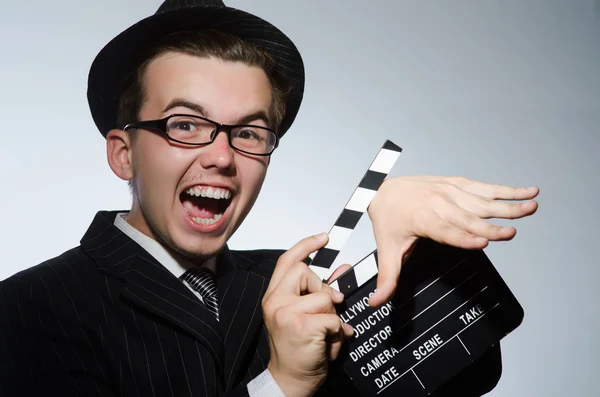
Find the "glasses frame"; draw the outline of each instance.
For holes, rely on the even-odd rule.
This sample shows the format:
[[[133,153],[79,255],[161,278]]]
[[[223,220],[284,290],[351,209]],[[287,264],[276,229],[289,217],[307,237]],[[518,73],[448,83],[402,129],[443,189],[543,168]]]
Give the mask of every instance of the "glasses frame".
[[[261,126],[249,124],[238,124],[232,125],[226,124],[222,124],[204,117],[195,115],[176,113],[178,114],[172,114],[162,119],[139,121],[126,124],[123,128],[123,132],[129,129],[143,129],[155,132],[157,131],[165,135],[167,139],[180,144],[191,146],[207,146],[214,142],[219,133],[224,130],[227,133],[228,141],[230,147],[240,152],[256,156],[270,156],[279,145],[279,136],[273,129]],[[168,120],[174,117],[190,117],[206,121],[214,125],[215,129],[211,134],[210,141],[203,143],[195,143],[185,142],[175,139],[168,134],[167,128]],[[275,136],[275,144],[269,153],[254,153],[235,147],[232,142],[232,129],[241,127],[251,127],[266,130]]]

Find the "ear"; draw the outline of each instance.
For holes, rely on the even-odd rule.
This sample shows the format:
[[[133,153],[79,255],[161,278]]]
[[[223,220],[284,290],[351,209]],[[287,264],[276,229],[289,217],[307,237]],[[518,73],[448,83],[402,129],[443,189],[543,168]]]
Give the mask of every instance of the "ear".
[[[115,174],[120,178],[124,180],[131,180],[134,176],[131,152],[132,154],[132,143],[128,134],[124,130],[113,129],[108,133],[106,138],[107,158],[110,167]]]

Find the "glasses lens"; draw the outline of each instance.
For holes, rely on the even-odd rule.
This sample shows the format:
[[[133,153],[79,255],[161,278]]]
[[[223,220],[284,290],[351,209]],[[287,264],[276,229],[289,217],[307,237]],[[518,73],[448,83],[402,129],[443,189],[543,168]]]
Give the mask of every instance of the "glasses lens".
[[[275,144],[276,138],[275,134],[270,130],[256,126],[241,126],[233,129],[231,139],[232,145],[236,148],[248,152],[256,154],[266,154],[272,151]]]
[[[210,142],[211,135],[215,128],[215,125],[207,121],[190,116],[174,116],[169,119],[167,123],[167,132],[170,137],[181,142],[192,143],[206,143]]]

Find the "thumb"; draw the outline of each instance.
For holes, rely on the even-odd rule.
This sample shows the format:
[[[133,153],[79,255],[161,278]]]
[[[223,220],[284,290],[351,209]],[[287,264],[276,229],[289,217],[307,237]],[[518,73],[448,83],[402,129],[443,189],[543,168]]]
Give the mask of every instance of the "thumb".
[[[378,273],[376,290],[369,300],[369,305],[373,307],[378,307],[391,299],[395,293],[403,262],[404,256],[410,252],[417,239],[416,237],[410,236],[400,241],[388,240],[383,240],[377,244]]]
[[[339,266],[334,270],[334,271],[329,277],[325,283],[330,284],[338,278],[347,271],[353,267],[349,264],[343,264]]]

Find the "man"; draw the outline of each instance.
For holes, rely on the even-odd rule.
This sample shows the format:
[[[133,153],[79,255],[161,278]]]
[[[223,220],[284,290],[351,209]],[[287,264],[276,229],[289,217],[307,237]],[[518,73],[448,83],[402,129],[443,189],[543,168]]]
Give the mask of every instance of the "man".
[[[270,250],[232,251],[225,245],[254,205],[265,177],[271,156],[296,117],[302,98],[304,75],[300,53],[283,33],[258,17],[223,6],[219,1],[182,2],[166,0],[157,13],[126,30],[101,50],[90,71],[88,97],[92,115],[107,144],[107,160],[114,174],[130,183],[133,199],[131,211],[99,212],[77,247],[0,283],[0,380],[0,396],[77,395],[82,396],[301,396],[357,393],[335,362],[343,343],[353,330],[338,319],[334,305],[344,299],[307,268],[304,259],[327,243],[326,234],[305,238],[286,252]],[[380,270],[377,292],[370,301],[380,306],[393,295],[402,264],[419,236],[466,248],[482,248],[491,240],[509,240],[515,235],[515,228],[499,228],[482,220],[490,217],[518,218],[532,214],[537,206],[534,200],[513,205],[499,200],[528,200],[537,196],[537,189],[519,189],[476,182],[462,178],[410,177],[386,180],[369,209],[379,252]],[[497,348],[467,369],[437,395],[481,395],[492,389],[498,379],[499,355]]]

